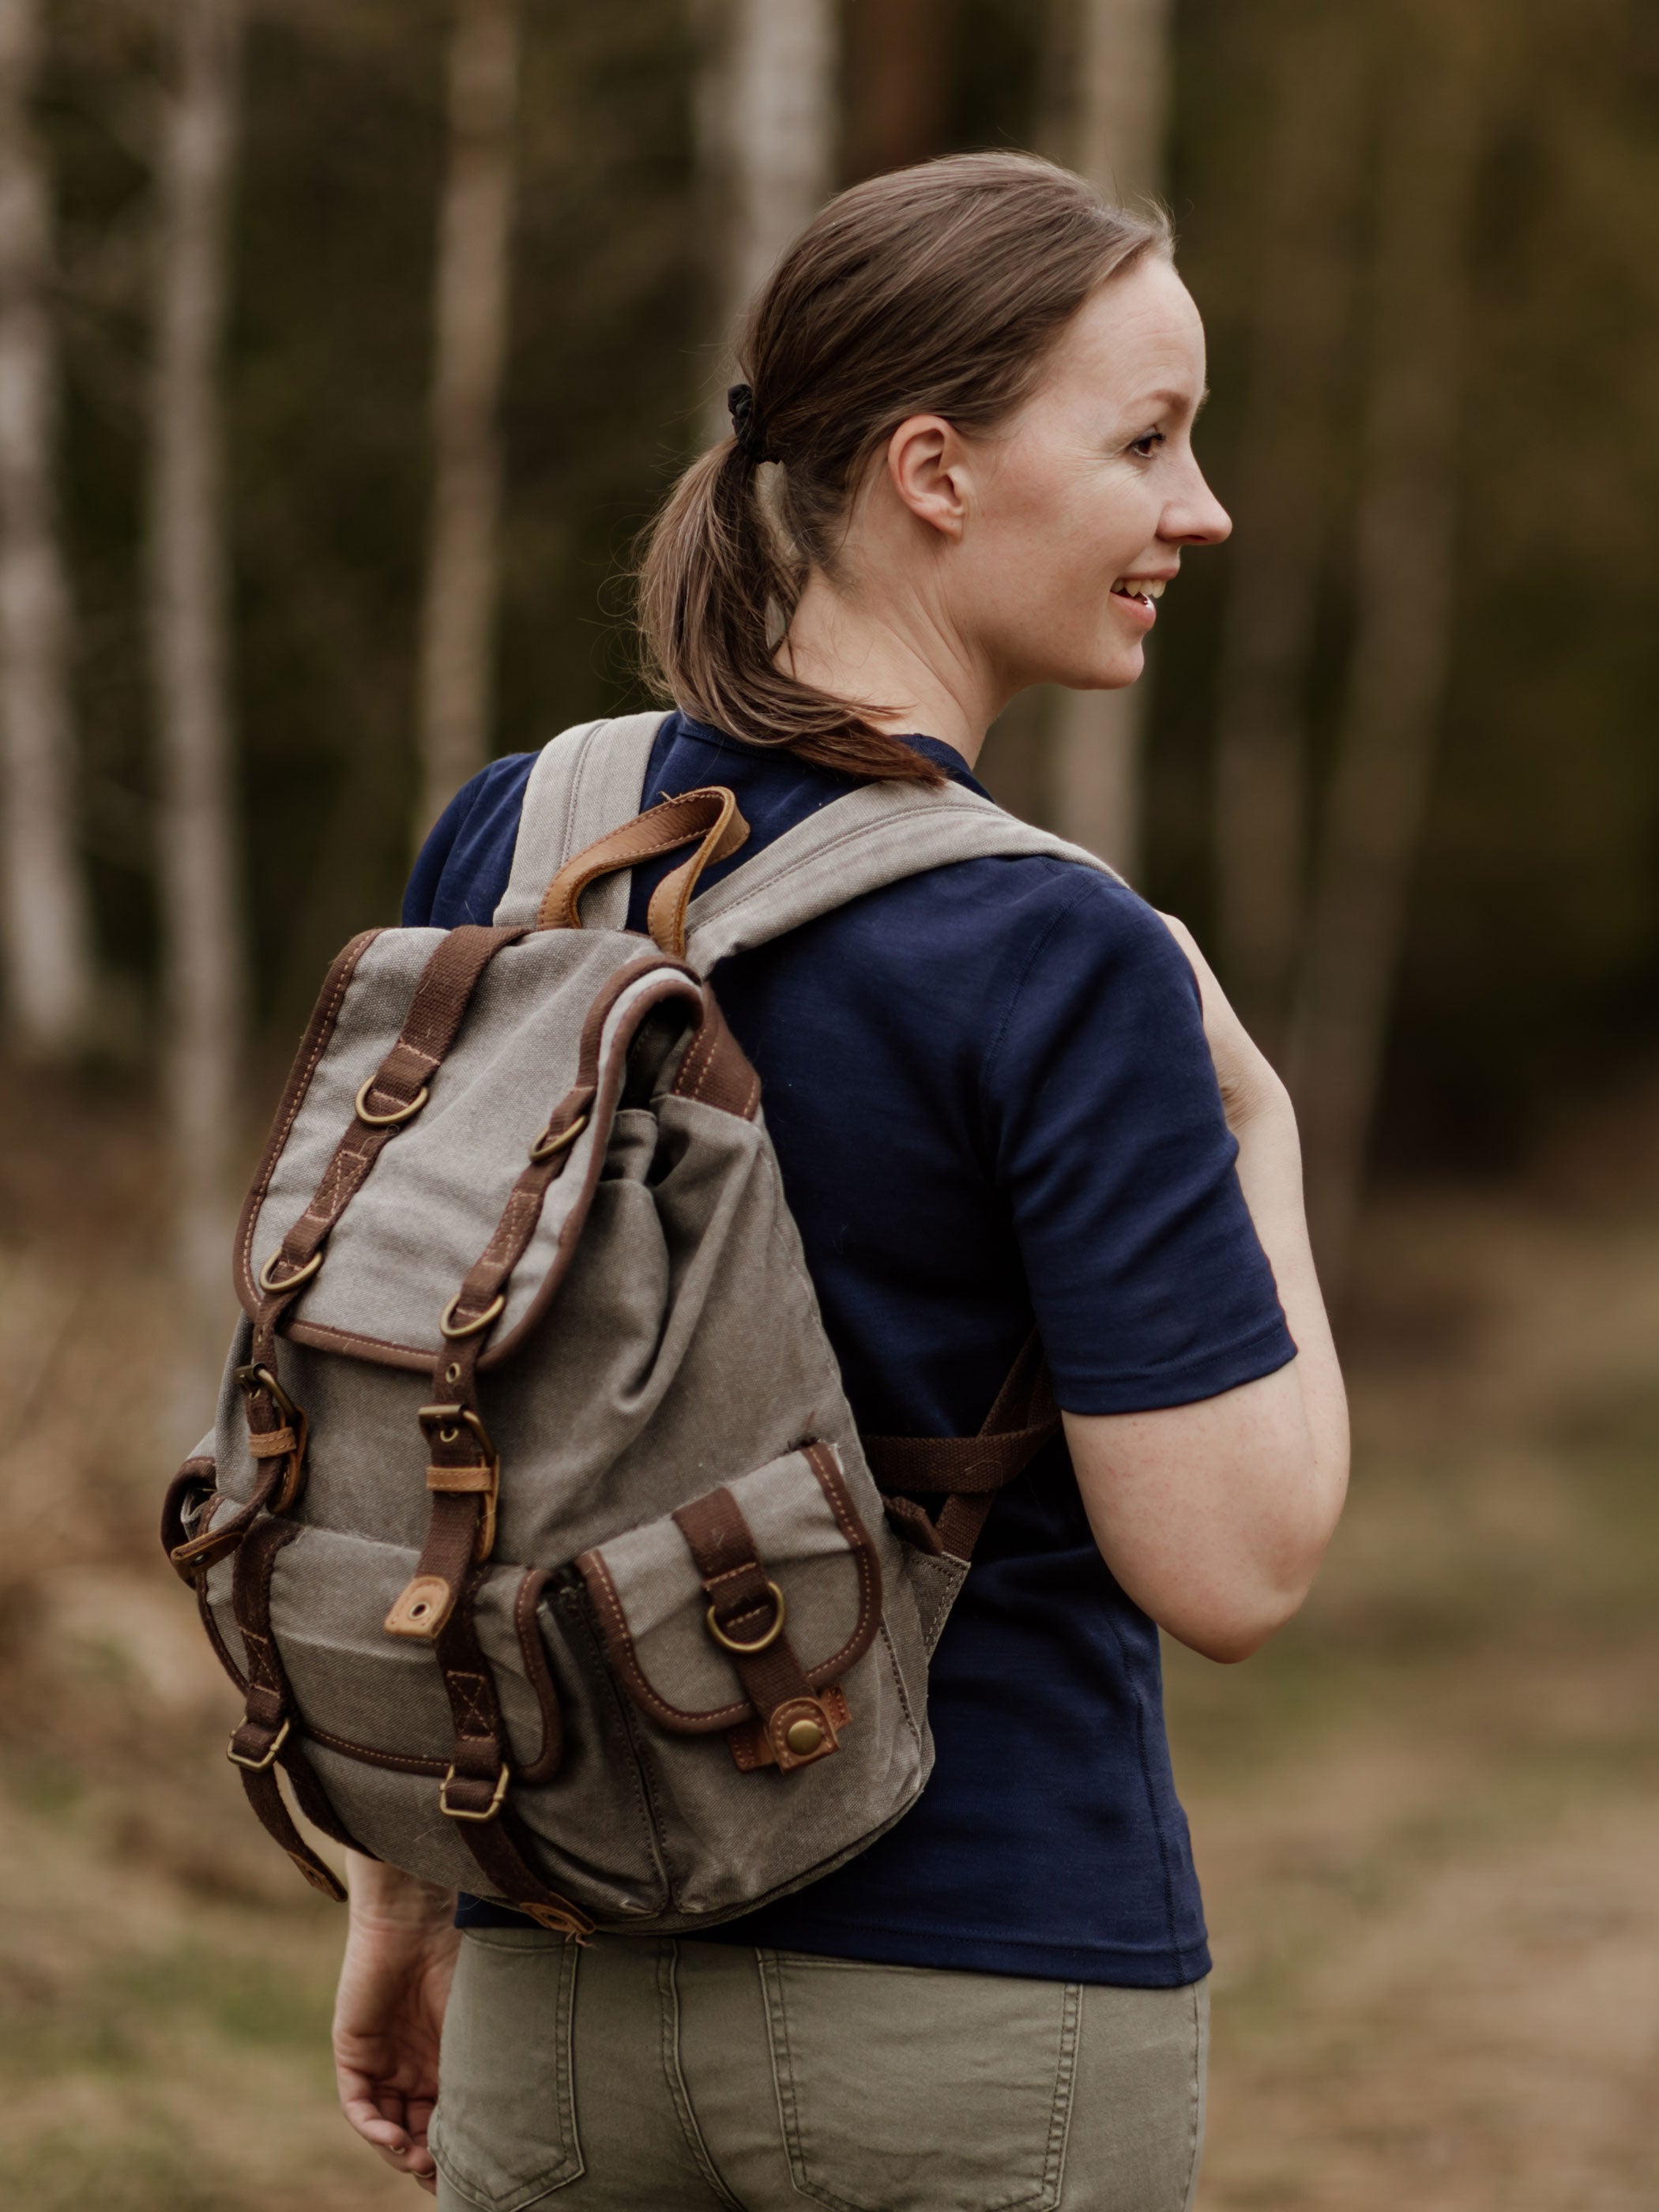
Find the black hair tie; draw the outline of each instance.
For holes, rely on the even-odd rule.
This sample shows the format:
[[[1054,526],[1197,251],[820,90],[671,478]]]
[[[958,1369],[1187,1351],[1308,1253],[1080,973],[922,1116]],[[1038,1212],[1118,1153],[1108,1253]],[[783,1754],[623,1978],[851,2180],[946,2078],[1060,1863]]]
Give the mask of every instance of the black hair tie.
[[[764,428],[755,411],[752,387],[745,382],[730,386],[726,397],[735,442],[751,464],[759,465],[778,458],[768,449]]]

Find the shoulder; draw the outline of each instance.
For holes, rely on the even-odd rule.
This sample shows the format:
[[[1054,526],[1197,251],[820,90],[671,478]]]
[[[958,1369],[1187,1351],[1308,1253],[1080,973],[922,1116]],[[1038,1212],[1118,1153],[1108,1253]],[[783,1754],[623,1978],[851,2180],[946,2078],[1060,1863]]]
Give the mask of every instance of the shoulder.
[[[1184,954],[1158,912],[1121,880],[1065,858],[1030,855],[978,858],[951,863],[868,893],[827,919],[836,951],[881,970],[895,989],[928,988],[942,968],[974,981],[972,1000],[982,1018],[1012,1012],[1015,1001],[1042,1000],[1060,1006],[1109,988],[1133,988],[1156,999],[1175,999],[1196,1013],[1198,988]]]
[[[405,927],[434,926],[450,927],[466,922],[488,921],[506,889],[526,787],[538,753],[507,755],[493,762],[468,781],[450,803],[426,839],[411,872],[403,903],[402,919]]]

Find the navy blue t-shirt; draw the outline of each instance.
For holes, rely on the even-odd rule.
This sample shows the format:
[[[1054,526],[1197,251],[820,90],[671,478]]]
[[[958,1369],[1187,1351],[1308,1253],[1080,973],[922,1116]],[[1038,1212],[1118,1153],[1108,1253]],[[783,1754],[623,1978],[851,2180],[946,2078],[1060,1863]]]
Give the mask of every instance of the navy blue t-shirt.
[[[1294,1356],[1272,1277],[1243,1200],[1188,963],[1158,916],[1133,892],[1095,871],[1042,856],[961,861],[882,889],[719,966],[713,979],[725,1014],[762,1079],[764,1115],[854,1415],[868,1432],[966,1436],[978,1429],[1036,1316],[1061,1407],[1083,1414],[1122,1413],[1200,1401],[1267,1374]],[[1194,1981],[1209,1968],[1199,1890],[1164,1737],[1158,1630],[1119,1588],[1094,1545],[1063,1439],[998,1498],[931,1667],[929,1703],[938,1764],[917,1807],[866,1853],[805,1890],[708,1934],[710,1937],[860,1960],[1159,1988]],[[497,760],[456,797],[419,857],[404,902],[407,925],[488,921],[504,890],[533,754]],[[656,738],[641,803],[716,782],[733,788],[751,837],[718,876],[851,787],[848,778],[726,738],[674,714]],[[636,929],[668,860],[634,873],[628,926]],[[951,747],[921,737],[908,740],[969,789],[980,788]],[[511,1917],[471,1903],[464,1921]]]

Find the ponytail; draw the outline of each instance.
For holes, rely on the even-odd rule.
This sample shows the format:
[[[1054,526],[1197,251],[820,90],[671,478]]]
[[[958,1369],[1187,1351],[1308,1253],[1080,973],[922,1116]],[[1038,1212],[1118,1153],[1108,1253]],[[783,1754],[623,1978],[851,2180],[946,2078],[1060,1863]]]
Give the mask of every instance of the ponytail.
[[[806,563],[785,559],[776,529],[762,507],[757,464],[733,437],[707,451],[680,478],[652,529],[639,583],[641,625],[671,696],[702,722],[748,743],[787,747],[805,760],[853,775],[935,784],[946,780],[935,763],[865,719],[880,708],[849,703],[800,682],[775,664],[775,643],[787,629],[805,580]]]
[[[966,430],[991,429],[1028,397],[1063,329],[1098,286],[1170,240],[1164,218],[1110,208],[1078,176],[1029,155],[959,155],[876,178],[833,200],[794,244],[752,305],[738,355],[751,380],[732,393],[737,434],[708,449],[682,476],[647,534],[638,577],[640,630],[654,672],[676,701],[700,720],[732,736],[860,777],[937,784],[945,780],[937,765],[873,723],[893,709],[838,698],[788,674],[777,656],[811,568],[834,574],[848,505],[868,465],[896,427],[914,413],[939,413]],[[769,511],[760,472],[765,460],[777,461],[775,515]]]

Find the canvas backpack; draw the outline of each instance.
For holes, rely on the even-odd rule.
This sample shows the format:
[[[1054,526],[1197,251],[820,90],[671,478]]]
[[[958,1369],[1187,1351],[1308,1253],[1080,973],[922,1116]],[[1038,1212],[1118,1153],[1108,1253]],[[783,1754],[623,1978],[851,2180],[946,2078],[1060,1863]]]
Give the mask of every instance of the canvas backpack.
[[[760,1086],[705,980],[720,961],[897,878],[964,858],[1038,853],[1103,866],[962,787],[870,784],[827,805],[698,895],[702,870],[747,837],[731,791],[712,787],[637,811],[658,714],[580,726],[545,747],[530,777],[507,891],[489,926],[370,930],[349,943],[326,976],[240,1219],[233,1264],[242,1310],[212,1431],[169,1488],[162,1539],[246,1706],[228,1747],[255,1812],[313,1886],[338,1897],[337,1880],[299,1830],[277,1779],[324,1835],[427,1879],[513,1905],[556,1930],[712,1925],[813,1880],[866,1847],[911,1806],[930,1772],[926,1668],[995,1491],[1023,1468],[1058,1423],[1034,1337],[975,1438],[861,1437],[843,1392],[761,1115]],[[629,867],[689,848],[650,899],[649,937],[625,931]]]

